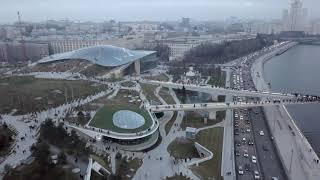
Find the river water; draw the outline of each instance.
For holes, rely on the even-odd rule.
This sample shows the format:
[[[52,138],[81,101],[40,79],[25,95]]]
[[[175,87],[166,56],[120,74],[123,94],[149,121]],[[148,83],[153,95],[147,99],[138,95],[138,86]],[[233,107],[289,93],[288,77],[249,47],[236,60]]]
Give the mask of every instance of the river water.
[[[299,45],[278,56],[277,56],[266,62],[264,66],[264,77],[267,82],[270,82],[272,91],[279,92],[287,92],[291,93],[296,92],[300,92],[305,94],[320,95],[320,46],[303,45]],[[320,105],[289,105],[287,108],[293,118],[300,129],[302,131],[313,147],[316,153],[320,156]]]

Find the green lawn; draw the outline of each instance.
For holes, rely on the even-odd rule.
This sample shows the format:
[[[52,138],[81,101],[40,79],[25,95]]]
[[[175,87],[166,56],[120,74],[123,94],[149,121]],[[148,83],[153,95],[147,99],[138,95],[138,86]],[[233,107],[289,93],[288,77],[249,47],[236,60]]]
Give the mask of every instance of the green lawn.
[[[129,103],[129,98],[123,97],[126,93],[128,96],[129,92],[125,93],[125,91],[122,91],[118,93],[118,94],[115,98],[108,101],[108,103],[98,111],[92,120],[89,125],[92,126],[121,133],[133,133],[142,131],[147,129],[151,126],[152,122],[151,117],[150,117],[148,112],[144,109],[140,109],[139,106],[140,104],[136,102],[137,103]],[[145,124],[142,126],[138,128],[134,129],[123,129],[118,127],[114,125],[112,120],[113,114],[120,110],[128,110],[133,111],[141,115],[145,118]]]
[[[207,124],[204,124],[204,115],[203,117],[200,113],[193,111],[188,111],[190,112],[185,112],[185,117],[184,115],[183,120],[181,124],[181,128],[184,130],[187,128],[185,127],[190,127],[199,128],[207,126],[213,125],[220,122],[224,119],[225,115],[225,111],[218,111],[217,114],[217,119],[215,120],[207,120]]]
[[[160,102],[158,98],[156,97],[154,93],[156,88],[157,88],[157,86],[149,84],[141,83],[140,84],[140,85],[144,94],[149,101],[153,101]]]
[[[173,98],[170,94],[169,89],[167,88],[162,87],[159,92],[160,97],[162,97],[167,104],[175,104],[175,102]]]
[[[194,145],[194,142],[188,139],[184,138],[177,138],[169,144],[168,149],[167,149],[171,156],[172,156],[178,159],[193,158],[199,158],[198,152],[197,151]]]
[[[167,134],[168,134],[174,123],[177,117],[177,114],[179,113],[176,112],[175,111],[173,116],[165,126],[166,135]]]
[[[126,82],[121,83],[121,86],[128,87],[132,87],[136,84],[135,83],[130,81],[126,81]]]
[[[102,166],[110,172],[112,172],[111,166],[112,165],[108,163],[107,158],[108,157],[101,157],[97,155],[91,154],[90,157],[95,161],[96,161]]]
[[[210,160],[202,163],[197,166],[193,166],[192,169],[194,173],[199,175],[203,178],[200,179],[209,179],[222,180],[221,173],[221,161],[223,141],[223,128],[214,128],[205,130],[199,132],[196,137],[196,141],[213,152],[213,158]]]
[[[160,75],[152,76],[145,76],[144,78],[146,79],[160,81],[167,81],[170,79],[164,74],[158,74]]]
[[[221,70],[221,74],[216,74],[212,75],[208,83],[210,85],[218,86],[221,87],[225,87],[226,77],[226,72],[222,71]]]
[[[119,177],[119,179],[124,180],[128,180],[132,179],[132,178],[135,174],[138,169],[142,164],[142,160],[141,160],[137,158],[132,159],[132,158],[127,159],[127,157],[123,157],[120,159],[116,159],[116,164],[117,170],[116,168],[116,173]],[[130,177],[126,176],[129,175]]]
[[[10,113],[13,109],[17,109],[17,114],[23,114],[36,111],[44,110],[50,107],[56,107],[62,104],[67,100],[68,102],[74,99],[88,97],[86,96],[92,95],[105,89],[107,87],[104,85],[98,85],[94,83],[86,81],[78,80],[80,81],[57,80],[47,79],[41,79],[35,78],[31,76],[16,76],[12,77],[0,78],[0,113]]]

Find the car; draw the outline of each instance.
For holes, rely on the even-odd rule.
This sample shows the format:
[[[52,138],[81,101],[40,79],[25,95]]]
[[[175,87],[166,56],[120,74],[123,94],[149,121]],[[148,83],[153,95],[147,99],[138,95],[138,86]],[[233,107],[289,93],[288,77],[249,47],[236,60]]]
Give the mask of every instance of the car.
[[[238,173],[239,175],[243,175],[244,173],[242,166],[238,166]]]
[[[252,140],[248,140],[248,145],[254,145],[254,142]]]
[[[260,136],[264,136],[264,131],[260,131],[259,134]]]
[[[236,156],[240,156],[240,152],[237,150],[236,149],[235,154]]]
[[[238,118],[238,114],[235,114],[235,118]]]
[[[247,158],[248,156],[249,158],[248,151],[246,150],[244,150],[244,152],[243,156]]]
[[[244,138],[246,137],[242,138],[242,142],[245,143],[246,143],[246,138]]]
[[[251,160],[253,164],[254,163],[257,163],[257,159],[256,156],[252,156]]]
[[[272,177],[271,180],[280,180],[276,177]]]
[[[260,176],[258,171],[256,169],[254,172],[254,179],[260,179]]]
[[[251,129],[246,129],[246,132],[249,133],[251,132]]]
[[[243,120],[243,116],[241,114],[240,116],[240,120]]]
[[[245,164],[245,169],[246,171],[250,171],[251,169],[251,168],[250,164]]]

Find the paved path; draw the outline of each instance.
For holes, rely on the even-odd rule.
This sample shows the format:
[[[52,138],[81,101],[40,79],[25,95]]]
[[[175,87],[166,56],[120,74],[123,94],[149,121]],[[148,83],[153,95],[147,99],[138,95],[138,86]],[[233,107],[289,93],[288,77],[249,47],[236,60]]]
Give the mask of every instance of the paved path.
[[[223,146],[222,154],[221,171],[221,176],[223,176],[225,180],[235,180],[236,178],[234,151],[234,136],[233,115],[233,110],[230,109],[226,111],[226,115],[224,123],[224,127]],[[226,87],[230,87],[231,77],[231,69],[226,69]],[[231,96],[226,96],[226,102],[231,102],[233,97]],[[231,175],[227,175],[228,172],[231,172]]]

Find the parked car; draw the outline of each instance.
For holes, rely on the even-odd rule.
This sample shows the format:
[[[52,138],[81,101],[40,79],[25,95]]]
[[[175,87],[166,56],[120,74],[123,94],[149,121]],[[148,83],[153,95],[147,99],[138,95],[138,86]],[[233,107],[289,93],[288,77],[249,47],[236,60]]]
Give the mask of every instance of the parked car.
[[[256,169],[254,172],[254,179],[260,179],[260,176],[258,171]]]
[[[256,156],[252,156],[252,160],[251,158],[252,162],[253,163],[257,163],[257,160]]]
[[[247,150],[244,150],[244,152],[243,156],[245,157],[249,157],[248,152]]]
[[[238,173],[239,175],[243,175],[244,173],[242,166],[238,166]]]
[[[264,132],[262,131],[260,131],[259,134],[260,136],[264,136]]]

